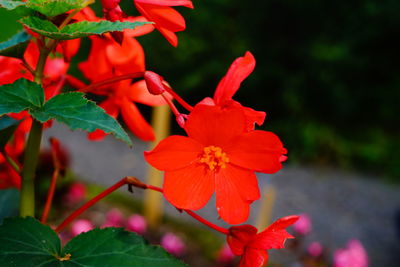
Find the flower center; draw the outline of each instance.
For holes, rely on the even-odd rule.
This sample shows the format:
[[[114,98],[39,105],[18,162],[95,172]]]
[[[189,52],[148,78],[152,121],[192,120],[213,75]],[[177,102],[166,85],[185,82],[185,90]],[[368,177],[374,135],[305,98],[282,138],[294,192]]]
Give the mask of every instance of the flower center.
[[[203,153],[201,158],[199,162],[204,163],[209,167],[210,170],[214,170],[218,167],[222,168],[226,168],[226,163],[230,162],[229,161],[229,158],[227,156],[225,152],[223,152],[221,148],[216,146],[208,146],[203,149]]]

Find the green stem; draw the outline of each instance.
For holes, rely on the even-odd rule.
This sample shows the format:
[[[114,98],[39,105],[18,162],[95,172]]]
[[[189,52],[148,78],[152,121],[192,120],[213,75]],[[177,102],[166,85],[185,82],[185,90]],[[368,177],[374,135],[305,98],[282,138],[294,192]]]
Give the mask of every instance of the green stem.
[[[43,83],[42,82],[44,69],[47,58],[50,52],[47,48],[43,47],[44,48],[40,48],[40,55],[38,61],[35,72],[34,81],[39,84]]]
[[[39,121],[33,120],[27,143],[25,150],[24,158],[24,162],[22,172],[22,184],[21,188],[20,211],[20,216],[34,216],[35,210],[35,194],[34,181],[35,175],[39,154],[41,139],[42,135],[43,125]]]

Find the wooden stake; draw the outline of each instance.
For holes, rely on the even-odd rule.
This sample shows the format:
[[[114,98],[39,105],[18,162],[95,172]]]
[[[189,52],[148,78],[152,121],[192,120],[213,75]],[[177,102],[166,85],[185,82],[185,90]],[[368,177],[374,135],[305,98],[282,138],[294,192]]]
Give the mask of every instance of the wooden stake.
[[[144,198],[144,214],[150,227],[156,227],[159,223],[163,213],[163,195],[158,193],[151,190],[146,190]],[[169,135],[170,127],[170,123],[171,119],[170,112],[168,105],[164,105],[153,108],[152,124],[155,134],[155,141],[153,142],[151,147],[154,148],[161,140],[165,138]],[[148,172],[147,183],[155,186],[162,187],[163,179],[162,172],[161,172],[150,166]]]
[[[276,197],[276,189],[271,185],[263,187],[261,198],[262,197],[260,206],[258,216],[256,220],[256,227],[259,231],[263,231],[266,227],[268,227],[271,222],[272,212],[274,204]]]

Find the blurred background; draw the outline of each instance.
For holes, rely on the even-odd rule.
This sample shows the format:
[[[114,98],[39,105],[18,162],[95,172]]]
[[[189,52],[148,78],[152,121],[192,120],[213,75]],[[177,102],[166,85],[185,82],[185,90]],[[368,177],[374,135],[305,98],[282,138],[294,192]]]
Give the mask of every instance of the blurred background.
[[[257,61],[256,69],[242,85],[235,98],[246,106],[267,112],[267,118],[263,128],[278,133],[290,153],[284,171],[264,183],[276,187],[277,195],[272,217],[305,212],[315,221],[311,239],[317,240],[334,250],[353,238],[361,240],[370,256],[371,266],[398,266],[400,250],[398,226],[395,219],[400,209],[400,122],[399,118],[400,82],[400,37],[400,2],[396,0],[310,1],[282,0],[247,1],[231,0],[194,0],[195,10],[177,8],[187,21],[187,30],[178,34],[179,42],[178,48],[174,48],[157,32],[138,38],[146,52],[147,68],[161,74],[190,103],[195,103],[212,94],[234,59],[244,54],[247,50],[253,53]],[[107,186],[109,177],[131,174],[130,156],[126,156],[118,146],[99,151],[91,145],[99,157],[104,156],[104,166],[110,163],[109,151],[114,151],[116,157],[126,157],[112,161],[112,169],[118,169],[117,174],[88,168],[88,162],[98,162],[102,159],[90,159],[89,151],[87,162],[82,158],[81,144],[72,137],[66,146],[80,158],[74,170],[83,177],[95,177]],[[0,10],[0,24],[7,20],[7,26],[0,31],[0,39],[4,40],[11,36],[19,26],[12,14]],[[86,41],[74,61],[78,62],[84,60],[90,48],[90,43]],[[129,14],[136,14],[131,1],[122,1],[122,9]],[[61,136],[68,131],[55,129],[53,134]],[[85,140],[84,135],[80,135],[76,140]],[[94,8],[101,12],[97,2]],[[79,77],[78,71],[73,69],[73,73]]]

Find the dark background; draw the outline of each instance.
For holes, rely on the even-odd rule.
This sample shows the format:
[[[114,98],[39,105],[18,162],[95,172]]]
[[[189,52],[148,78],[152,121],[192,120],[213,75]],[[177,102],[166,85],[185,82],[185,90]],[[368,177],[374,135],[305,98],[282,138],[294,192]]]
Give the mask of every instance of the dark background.
[[[194,0],[195,9],[177,8],[186,18],[187,30],[179,34],[179,47],[174,49],[158,32],[139,38],[145,49],[147,58],[147,68],[163,75],[175,89],[193,104],[212,94],[233,60],[248,50],[254,54],[257,64],[255,71],[243,84],[235,98],[244,105],[267,112],[267,119],[263,127],[278,134],[289,151],[289,164],[331,166],[375,174],[388,181],[400,181],[400,141],[399,130],[400,69],[399,64],[400,2],[396,0],[358,0],[317,1],[275,0],[246,2],[237,0]],[[15,33],[15,18],[0,10],[0,21],[7,21],[7,28],[3,27],[0,33],[1,40]],[[123,10],[129,14],[137,14],[131,1],[122,1]],[[86,41],[79,54],[77,61],[84,59],[90,46]]]

